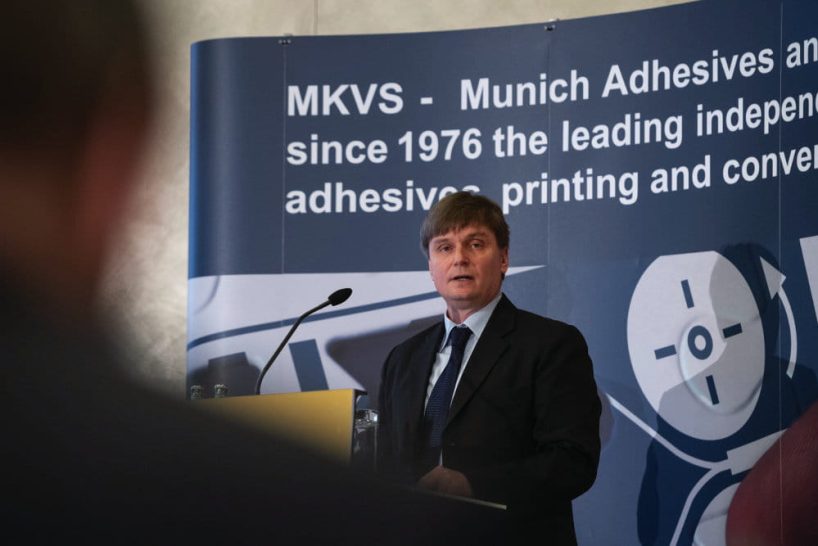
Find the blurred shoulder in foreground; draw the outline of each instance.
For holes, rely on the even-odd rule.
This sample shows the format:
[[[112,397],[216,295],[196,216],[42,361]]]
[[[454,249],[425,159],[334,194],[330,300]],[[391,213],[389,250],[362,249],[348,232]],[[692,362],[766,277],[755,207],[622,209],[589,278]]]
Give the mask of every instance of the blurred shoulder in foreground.
[[[731,546],[805,545],[818,543],[818,448],[818,402],[814,402],[811,407],[794,422],[757,462],[740,484],[729,509],[727,524],[727,544]]]

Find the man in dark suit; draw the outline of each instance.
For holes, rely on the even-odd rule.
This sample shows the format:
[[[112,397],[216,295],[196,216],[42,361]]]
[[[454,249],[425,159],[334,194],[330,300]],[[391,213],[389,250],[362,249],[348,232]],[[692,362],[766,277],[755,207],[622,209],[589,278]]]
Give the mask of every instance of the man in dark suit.
[[[580,332],[572,326],[517,309],[500,290],[509,262],[509,230],[499,206],[482,196],[461,192],[446,197],[431,209],[421,229],[421,245],[428,258],[432,281],[447,305],[444,320],[393,348],[383,367],[379,407],[379,463],[381,471],[395,479],[436,492],[491,501],[507,506],[511,526],[524,534],[534,532],[556,544],[575,544],[571,500],[591,487],[596,475],[600,448],[598,430],[600,406],[587,347]]]

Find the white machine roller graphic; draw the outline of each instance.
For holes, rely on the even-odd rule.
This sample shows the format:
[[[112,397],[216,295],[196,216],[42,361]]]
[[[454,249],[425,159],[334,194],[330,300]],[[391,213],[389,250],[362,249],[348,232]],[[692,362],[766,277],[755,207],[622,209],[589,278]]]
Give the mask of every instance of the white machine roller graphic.
[[[708,252],[663,256],[654,261],[642,275],[633,294],[628,315],[628,344],[631,362],[639,386],[655,411],[670,425],[689,436],[705,440],[725,439],[740,429],[752,414],[759,396],[765,361],[764,334],[758,309],[749,286],[737,268],[719,253]]]

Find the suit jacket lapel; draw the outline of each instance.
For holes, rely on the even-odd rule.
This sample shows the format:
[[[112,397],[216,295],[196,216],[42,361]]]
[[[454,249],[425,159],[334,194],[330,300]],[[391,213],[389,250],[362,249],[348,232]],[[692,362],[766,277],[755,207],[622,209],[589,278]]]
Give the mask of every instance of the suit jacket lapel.
[[[508,343],[504,338],[514,327],[514,316],[516,309],[512,303],[503,295],[488,322],[470,357],[456,390],[448,416],[447,422],[451,422],[468,402],[482,383],[488,374],[508,347]]]
[[[413,353],[410,358],[411,365],[407,379],[407,389],[406,394],[408,402],[408,414],[411,418],[410,431],[412,438],[417,438],[423,418],[425,400],[429,377],[438,350],[442,341],[445,329],[442,321],[433,327],[429,335],[424,337]]]

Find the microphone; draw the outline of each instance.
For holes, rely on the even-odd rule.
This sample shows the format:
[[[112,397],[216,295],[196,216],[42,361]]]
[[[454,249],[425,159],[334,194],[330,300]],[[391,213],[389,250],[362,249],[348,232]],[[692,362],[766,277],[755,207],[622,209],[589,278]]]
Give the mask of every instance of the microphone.
[[[266,364],[260,373],[256,385],[255,394],[260,394],[260,390],[263,378],[298,326],[306,317],[323,308],[331,305],[336,306],[346,301],[352,295],[352,288],[342,288],[330,294],[327,300],[302,314],[294,323],[287,334]]]

